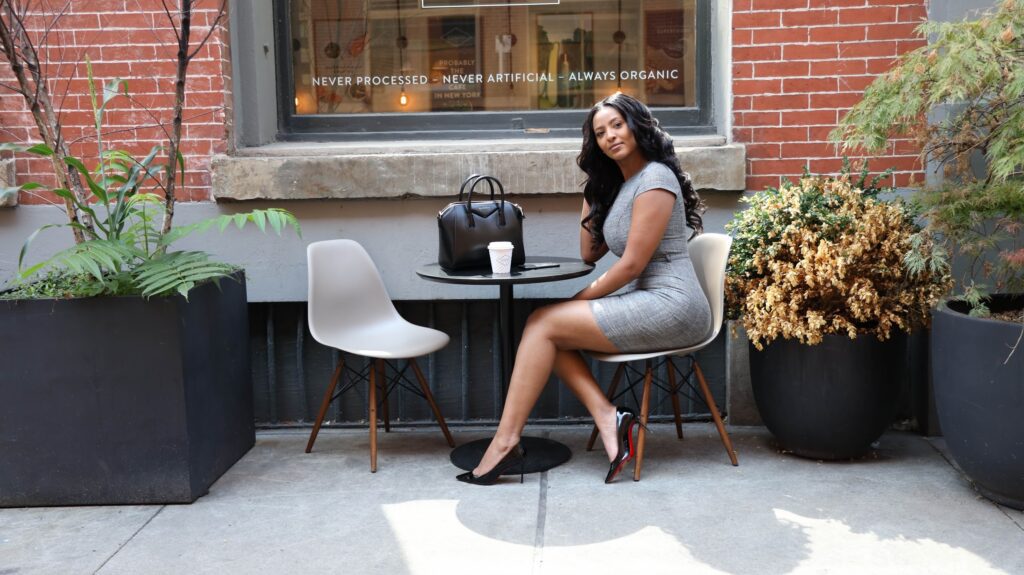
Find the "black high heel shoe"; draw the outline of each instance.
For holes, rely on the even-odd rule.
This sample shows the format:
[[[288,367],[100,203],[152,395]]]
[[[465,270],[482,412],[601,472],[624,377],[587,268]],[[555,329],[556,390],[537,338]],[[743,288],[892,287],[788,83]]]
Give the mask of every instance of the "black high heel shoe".
[[[476,476],[470,471],[460,474],[455,478],[459,481],[476,485],[485,485],[487,486],[495,484],[503,473],[518,465],[520,472],[520,483],[523,483],[523,479],[525,464],[525,451],[520,444],[517,444],[489,471],[480,476]]]
[[[635,454],[633,432],[634,424],[639,424],[635,412],[628,408],[616,407],[616,435],[618,439],[618,452],[615,458],[611,461],[605,483],[611,483]]]

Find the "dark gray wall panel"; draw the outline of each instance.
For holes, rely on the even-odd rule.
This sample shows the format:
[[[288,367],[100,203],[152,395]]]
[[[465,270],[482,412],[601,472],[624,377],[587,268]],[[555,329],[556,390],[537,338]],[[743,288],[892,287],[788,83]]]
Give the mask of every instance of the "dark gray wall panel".
[[[452,337],[448,347],[418,360],[445,418],[452,424],[492,424],[499,419],[503,394],[497,352],[498,331],[496,326],[497,302],[493,300],[398,301],[395,306],[407,320],[443,331]],[[316,342],[308,332],[305,302],[250,303],[250,336],[256,421],[263,426],[312,425],[340,354]],[[590,419],[585,409],[565,386],[552,376],[530,417],[531,422],[578,422]],[[325,420],[330,425],[365,425],[367,414],[367,384],[358,383],[331,405]],[[393,424],[433,425],[431,411],[419,396],[397,386],[388,402]],[[725,348],[724,335],[698,355],[705,374],[720,409],[725,407]],[[520,332],[530,312],[555,300],[516,300],[516,324]],[[673,412],[666,393],[656,387],[652,394],[652,414],[665,417]],[[589,359],[596,378],[606,390],[616,367]],[[693,419],[708,415],[701,402],[682,398],[682,412]],[[344,354],[347,366],[363,373],[370,365],[365,358]],[[413,373],[404,360],[395,364],[415,387]],[[680,358],[677,363],[684,373],[689,370],[689,362]],[[346,372],[341,385],[348,385],[353,378]],[[627,395],[623,403],[635,405],[634,397]],[[667,372],[662,366],[657,375],[664,380]],[[643,370],[641,361],[633,368]]]

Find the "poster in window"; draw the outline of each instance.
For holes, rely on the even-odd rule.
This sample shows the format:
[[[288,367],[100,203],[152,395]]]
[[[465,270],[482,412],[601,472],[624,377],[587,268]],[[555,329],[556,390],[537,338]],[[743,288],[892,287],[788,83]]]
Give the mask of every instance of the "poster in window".
[[[366,112],[370,110],[371,90],[355,79],[367,75],[368,52],[369,46],[366,19],[316,19],[313,28],[314,37],[313,48],[315,76],[313,88],[317,104],[317,112],[323,114],[336,114]]]
[[[645,13],[645,70],[664,72],[646,80],[645,84],[647,104],[653,106],[671,106],[675,107],[687,105],[687,96],[685,80],[686,70],[685,64],[687,39],[684,23],[685,10],[656,10]]]
[[[592,102],[593,80],[593,19],[590,13],[572,14],[539,14],[536,18],[537,50],[538,55],[537,72],[545,73],[548,80],[537,83],[537,109],[576,109],[589,107]]]
[[[431,111],[451,111],[455,110],[468,111],[482,109],[483,81],[480,65],[479,44],[477,36],[477,20],[475,16],[432,16],[428,20],[430,77]]]

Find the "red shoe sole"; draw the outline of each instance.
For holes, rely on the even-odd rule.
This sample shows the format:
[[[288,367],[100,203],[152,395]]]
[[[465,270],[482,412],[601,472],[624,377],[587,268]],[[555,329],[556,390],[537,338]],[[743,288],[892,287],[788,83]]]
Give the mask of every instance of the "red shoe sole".
[[[628,462],[633,459],[635,451],[635,445],[633,432],[634,428],[634,424],[631,424],[628,432],[628,455],[620,462],[615,471],[606,481],[606,483],[612,483]],[[635,419],[633,423],[636,423]]]

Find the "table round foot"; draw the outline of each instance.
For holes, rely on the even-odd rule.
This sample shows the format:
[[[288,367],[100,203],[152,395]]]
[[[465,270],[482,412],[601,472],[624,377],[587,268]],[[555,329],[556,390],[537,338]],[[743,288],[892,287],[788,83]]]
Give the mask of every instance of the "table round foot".
[[[566,445],[550,439],[524,436],[521,441],[526,457],[525,473],[534,473],[548,470],[564,463],[571,458],[571,451]],[[463,470],[470,471],[478,464],[490,443],[491,439],[481,439],[461,445],[452,450],[450,457],[453,464]],[[517,475],[521,472],[517,467],[504,473],[503,475]]]

